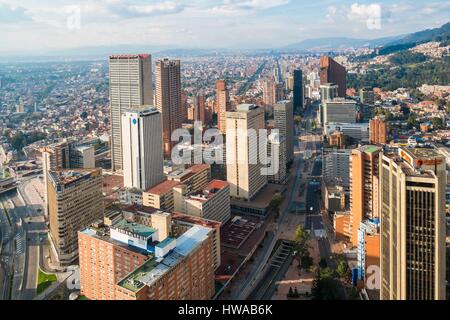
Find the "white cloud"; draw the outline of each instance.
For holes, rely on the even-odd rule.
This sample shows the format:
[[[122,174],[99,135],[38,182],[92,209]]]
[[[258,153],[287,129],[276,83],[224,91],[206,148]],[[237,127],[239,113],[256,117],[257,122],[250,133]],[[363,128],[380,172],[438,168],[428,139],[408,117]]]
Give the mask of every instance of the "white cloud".
[[[347,15],[347,18],[352,21],[359,22],[365,22],[368,29],[372,30],[381,28],[381,24],[382,10],[381,5],[375,3],[367,5],[355,3],[354,2],[351,6],[349,11]]]
[[[331,23],[335,22],[334,21],[334,18],[338,10],[336,6],[329,6],[327,7],[326,22]]]
[[[234,15],[242,15],[251,12],[273,8],[288,4],[291,0],[224,0],[222,4],[213,7],[208,11],[215,14]]]

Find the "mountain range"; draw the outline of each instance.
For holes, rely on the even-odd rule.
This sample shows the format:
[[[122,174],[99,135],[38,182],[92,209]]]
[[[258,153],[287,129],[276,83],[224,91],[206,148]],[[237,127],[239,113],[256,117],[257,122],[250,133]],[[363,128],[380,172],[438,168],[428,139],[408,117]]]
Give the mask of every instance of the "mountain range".
[[[450,39],[450,22],[438,28],[429,29],[405,35],[391,37],[387,37],[375,39],[357,39],[353,38],[337,37],[313,39],[309,39],[283,47],[278,49],[281,51],[328,51],[351,48],[358,48],[367,47],[372,48],[379,47],[402,46],[413,46],[422,43],[436,40],[438,41]]]
[[[438,28],[429,29],[405,35],[390,37],[386,37],[375,39],[359,39],[347,37],[333,37],[313,39],[308,39],[279,48],[252,50],[237,50],[218,48],[205,49],[199,48],[187,48],[181,49],[170,46],[159,46],[150,44],[136,45],[126,45],[100,46],[84,47],[60,50],[51,52],[34,54],[34,60],[38,56],[44,59],[89,58],[96,58],[103,59],[111,54],[117,54],[133,52],[152,52],[155,57],[170,56],[193,56],[232,52],[260,53],[323,52],[342,50],[350,48],[381,48],[388,52],[393,52],[412,47],[420,43],[436,40],[440,41],[444,40],[446,41],[450,40],[450,22]],[[21,57],[14,55],[15,60],[30,59],[30,57]]]

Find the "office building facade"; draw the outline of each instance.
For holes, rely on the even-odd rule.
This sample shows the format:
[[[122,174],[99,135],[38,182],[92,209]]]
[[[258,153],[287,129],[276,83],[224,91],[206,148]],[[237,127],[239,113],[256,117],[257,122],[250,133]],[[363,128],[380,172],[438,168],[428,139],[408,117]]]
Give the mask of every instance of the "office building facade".
[[[445,300],[446,249],[445,244],[446,229],[445,218],[445,198],[446,176],[445,158],[441,156],[432,149],[410,148],[402,148],[392,152],[385,151],[380,159],[381,211],[381,255],[380,259],[381,275],[381,300]]]
[[[151,58],[150,54],[140,54],[136,55],[113,55],[109,57],[109,68],[110,106],[111,128],[111,145],[112,167],[114,171],[122,170],[122,130],[121,126],[122,112],[126,109],[139,107],[143,105],[153,105],[152,71]]]
[[[184,114],[181,96],[181,65],[180,60],[174,60],[164,59],[156,62],[156,106],[162,117],[163,142],[164,156],[169,157],[174,144],[171,140],[172,133],[176,130],[182,128]]]
[[[164,161],[162,143],[162,132],[161,115],[155,107],[143,107],[138,109],[129,109],[122,114],[122,139],[123,161],[124,185],[127,188],[136,188],[142,190],[146,190],[160,183],[164,179],[163,166]]]
[[[102,170],[98,169],[87,170],[83,169],[75,170],[66,170],[49,171],[48,176],[48,182],[47,187],[49,212],[50,234],[53,248],[61,265],[69,265],[75,262],[78,257],[78,237],[77,232],[103,217]]]
[[[343,66],[338,63],[330,57],[324,56],[320,60],[320,81],[321,85],[332,83],[338,85],[338,96],[344,98],[346,97],[347,84],[346,75],[346,70]]]
[[[260,129],[265,129],[264,111],[262,108],[249,104],[238,105],[235,111],[226,113],[227,119],[226,125],[227,129],[226,149],[227,159],[227,180],[230,185],[230,195],[236,199],[251,200],[267,183],[267,176],[261,175],[261,170],[264,166],[262,163],[259,152],[259,139]]]

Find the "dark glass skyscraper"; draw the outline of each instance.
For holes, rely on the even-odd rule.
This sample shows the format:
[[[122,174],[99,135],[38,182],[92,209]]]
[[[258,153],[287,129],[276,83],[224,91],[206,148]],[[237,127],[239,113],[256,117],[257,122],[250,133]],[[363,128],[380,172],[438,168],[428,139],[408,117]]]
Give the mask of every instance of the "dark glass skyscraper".
[[[345,98],[346,96],[346,69],[341,65],[331,58],[324,56],[320,58],[320,74],[321,86],[326,84],[331,83],[338,85],[338,96]]]
[[[293,96],[293,102],[294,112],[298,113],[300,111],[303,109],[304,100],[303,93],[303,75],[302,70],[298,69],[300,70],[294,70],[294,75]]]

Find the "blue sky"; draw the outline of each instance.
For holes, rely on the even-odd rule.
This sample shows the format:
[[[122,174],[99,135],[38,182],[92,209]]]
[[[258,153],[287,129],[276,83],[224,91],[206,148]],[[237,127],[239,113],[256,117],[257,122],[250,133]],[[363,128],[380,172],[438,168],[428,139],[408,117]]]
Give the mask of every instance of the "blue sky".
[[[439,26],[449,21],[450,13],[450,1],[423,0],[407,1],[403,0],[369,1],[358,0],[344,1],[322,0],[38,0],[0,0],[0,52],[42,52],[60,49],[90,46],[130,45],[141,44],[154,46],[181,48],[243,48],[247,49],[279,47],[310,38],[314,38],[342,36],[360,38],[374,38],[402,34]]]

